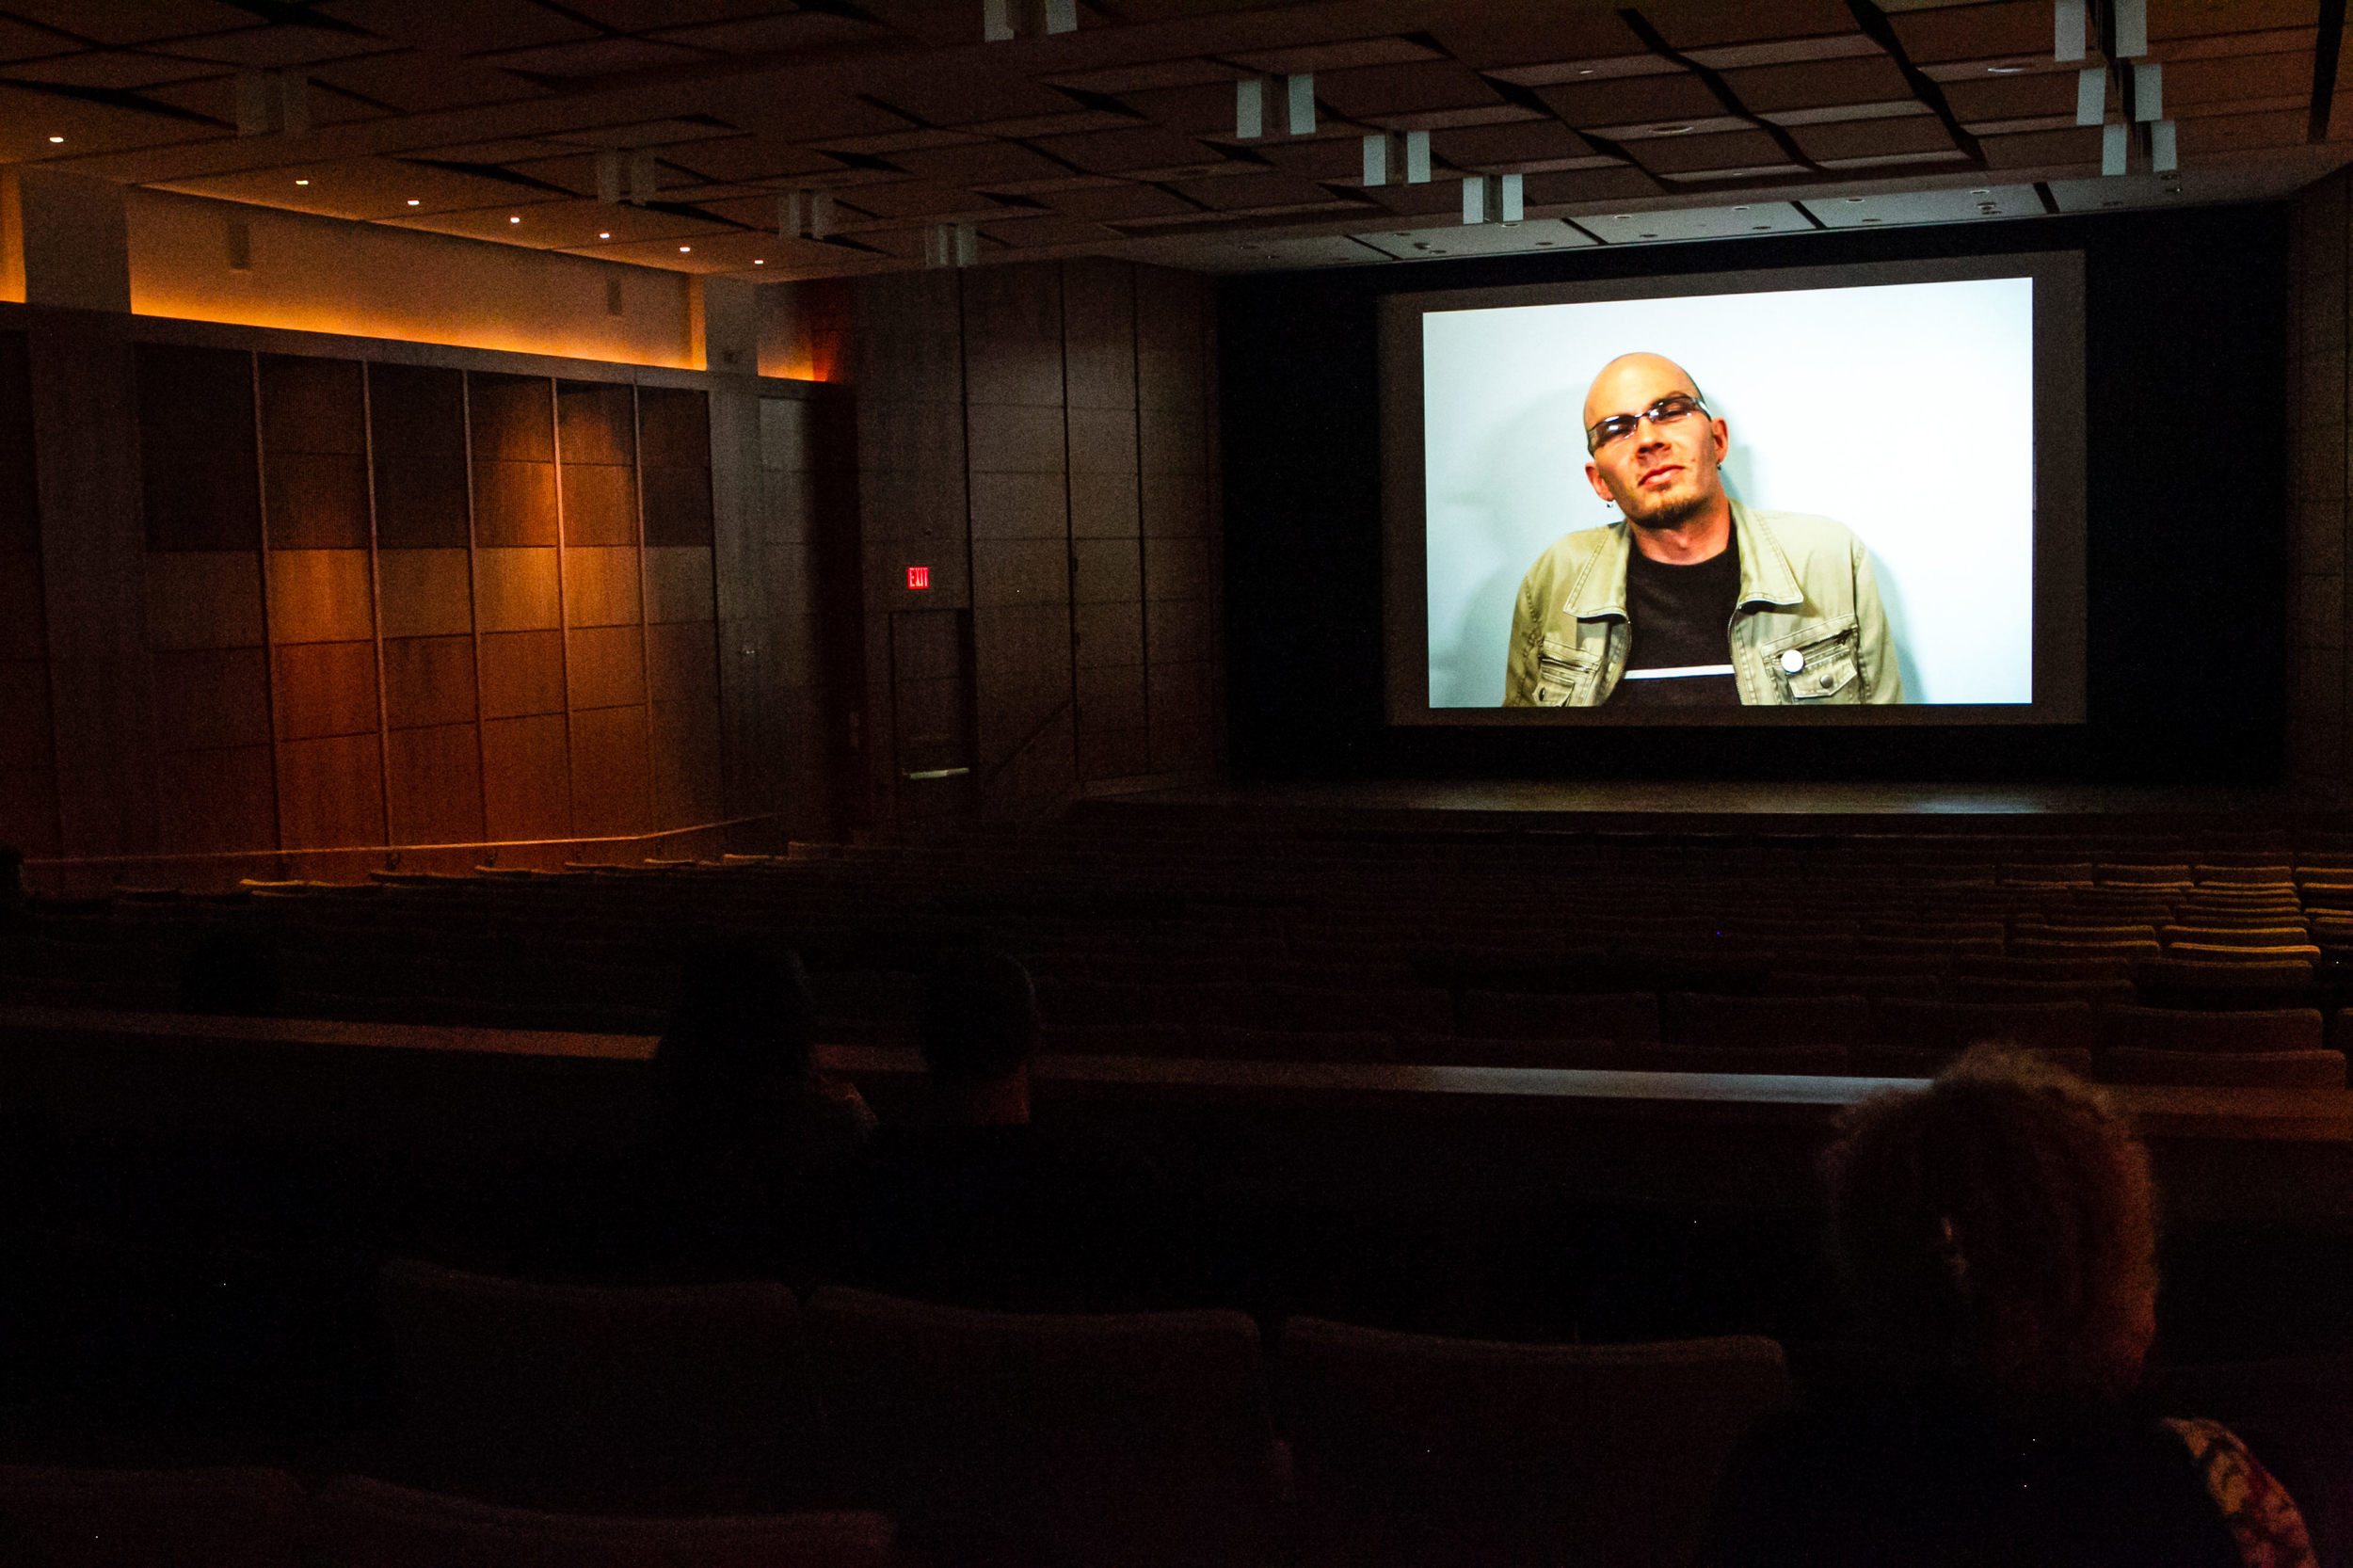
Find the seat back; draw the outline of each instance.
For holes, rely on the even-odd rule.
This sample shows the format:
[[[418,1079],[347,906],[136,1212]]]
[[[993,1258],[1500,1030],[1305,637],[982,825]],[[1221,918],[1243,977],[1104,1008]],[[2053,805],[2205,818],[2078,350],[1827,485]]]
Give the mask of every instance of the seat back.
[[[172,1470],[101,1470],[0,1464],[0,1545],[6,1561],[61,1568],[300,1568],[303,1493],[292,1475],[267,1468],[201,1468]]]
[[[2182,1086],[2343,1089],[2347,1085],[2345,1054],[2334,1050],[2179,1050],[2117,1047],[2100,1054],[2099,1076],[2111,1082]]]
[[[1724,997],[1677,992],[1665,999],[1663,1022],[1666,1040],[1676,1045],[1722,1048],[1846,1047],[1859,1042],[1867,1035],[1871,1004],[1861,995],[1815,996],[1799,1000],[1781,997]]]
[[[2108,1009],[2097,1021],[2100,1046],[2106,1049],[2127,1048],[2173,1052],[2266,1052],[2319,1050],[2324,1045],[2324,1017],[2316,1008],[2226,1011],[2199,1011],[2139,1007]]]
[[[821,1385],[856,1499],[893,1515],[911,1542],[953,1543],[961,1555],[994,1542],[1016,1551],[1076,1563],[1237,1563],[1255,1560],[1266,1547],[1273,1497],[1272,1438],[1256,1325],[1244,1315],[1215,1311],[1084,1316],[1000,1314],[931,1305],[831,1288],[811,1296],[806,1313]]]
[[[325,1487],[312,1506],[313,1534],[326,1560],[342,1568],[888,1568],[895,1531],[889,1521],[875,1513],[800,1512],[670,1519],[558,1514],[498,1506],[404,1488],[363,1478],[344,1477]]]
[[[1924,1002],[1889,999],[1874,1004],[1874,1031],[1879,1044],[1955,1050],[1983,1041],[1999,1041],[2040,1049],[2085,1049],[2092,1046],[2092,1007],[2081,1000],[2048,1002]]]
[[[406,1260],[387,1264],[379,1281],[400,1391],[393,1469],[398,1479],[481,1500],[563,1512],[716,1513],[803,1507],[823,1496],[824,1442],[792,1292],[770,1282],[645,1288],[559,1285],[468,1274]]]
[[[1659,1009],[1655,992],[1600,993],[1564,995],[1468,990],[1460,999],[1457,1033],[1482,1038],[1609,1039],[1631,1041],[1657,1040],[1659,1036]]]
[[[1293,1318],[1284,1328],[1278,1364],[1310,1561],[1382,1563],[1605,1563],[1623,1568],[1688,1564],[1732,1451],[1753,1424],[1788,1400],[1789,1384],[1780,1346],[1753,1336],[1611,1346],[1537,1346],[1446,1339]]]

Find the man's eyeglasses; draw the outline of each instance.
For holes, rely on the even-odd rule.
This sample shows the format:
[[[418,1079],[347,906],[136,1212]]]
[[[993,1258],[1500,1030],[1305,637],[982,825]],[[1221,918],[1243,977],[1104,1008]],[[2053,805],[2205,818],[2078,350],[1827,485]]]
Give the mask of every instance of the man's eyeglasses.
[[[1708,410],[1696,395],[1677,393],[1662,397],[1640,414],[1620,414],[1600,422],[1588,430],[1589,451],[1594,453],[1636,434],[1643,419],[1657,426],[1667,426],[1680,422],[1695,413],[1706,415]]]

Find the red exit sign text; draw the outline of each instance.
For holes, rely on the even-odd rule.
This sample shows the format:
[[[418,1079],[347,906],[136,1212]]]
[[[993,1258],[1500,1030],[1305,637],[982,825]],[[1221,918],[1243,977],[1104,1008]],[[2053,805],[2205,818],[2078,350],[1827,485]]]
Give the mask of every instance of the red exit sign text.
[[[929,570],[928,567],[911,566],[906,568],[906,585],[911,590],[923,590],[929,588]]]

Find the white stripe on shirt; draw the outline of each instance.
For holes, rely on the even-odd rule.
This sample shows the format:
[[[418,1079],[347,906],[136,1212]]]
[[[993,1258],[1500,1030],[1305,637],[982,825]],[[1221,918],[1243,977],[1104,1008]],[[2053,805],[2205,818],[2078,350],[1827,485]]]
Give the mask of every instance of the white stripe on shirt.
[[[1736,674],[1735,666],[1729,663],[1724,664],[1636,669],[1627,669],[1622,672],[1622,680],[1640,680],[1731,676]]]

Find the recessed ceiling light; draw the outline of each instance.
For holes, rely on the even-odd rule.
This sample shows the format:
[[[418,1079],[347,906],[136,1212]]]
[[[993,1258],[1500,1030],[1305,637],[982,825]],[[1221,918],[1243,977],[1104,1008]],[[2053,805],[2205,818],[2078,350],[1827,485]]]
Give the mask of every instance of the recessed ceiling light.
[[[510,216],[509,220],[510,224],[519,224],[522,220],[519,215]]]
[[[1969,195],[1981,197],[1993,194],[1990,188],[1977,188],[1970,190]]]
[[[407,204],[412,206],[418,206],[422,203],[419,199],[408,199]]]
[[[1655,127],[1653,134],[1662,136],[1670,136],[1687,134],[1692,130],[1691,125],[1684,124],[1682,125],[1666,125]]]
[[[1851,204],[1860,204],[1867,199],[1857,197],[1851,197],[1845,200]]]
[[[1582,75],[1593,75],[1596,68],[1579,68],[1577,74]]]
[[[678,248],[681,254],[687,253],[691,252],[691,246],[681,246]]]
[[[610,239],[612,236],[610,232],[600,232],[598,237],[600,239]]]
[[[1731,210],[1737,213],[1749,211],[1747,205],[1736,205]]]
[[[307,186],[311,182],[306,178],[299,178],[295,181],[296,184],[299,186]]]
[[[47,138],[50,143],[55,144],[60,144],[66,139],[61,136],[56,136],[53,135]]]
[[[1631,215],[1615,215],[1615,221],[1619,221],[1623,222],[1631,220]]]
[[[2026,67],[2016,65],[1996,65],[1986,68],[1989,73],[2001,74],[2013,74],[2023,72]]]
[[[764,265],[764,259],[755,258],[753,265]]]

